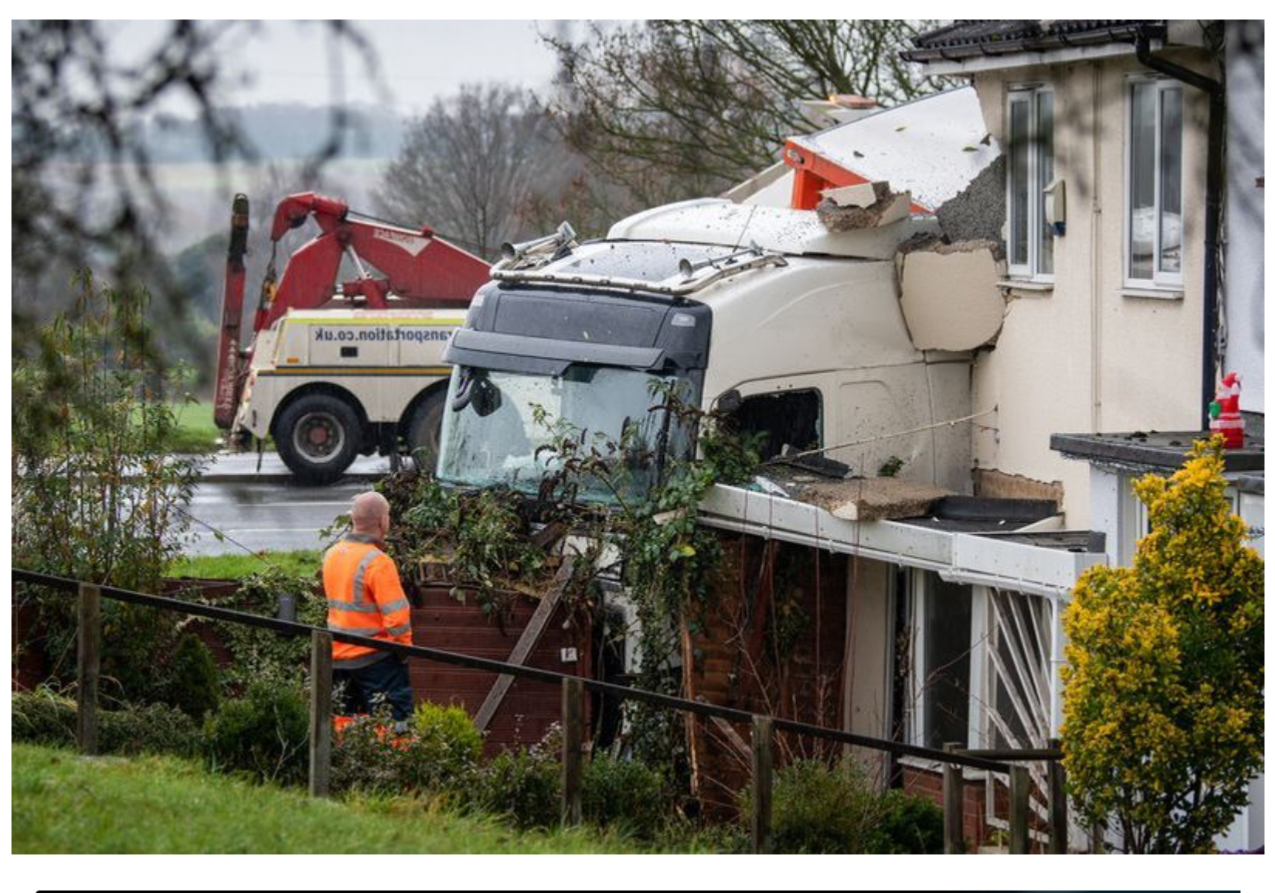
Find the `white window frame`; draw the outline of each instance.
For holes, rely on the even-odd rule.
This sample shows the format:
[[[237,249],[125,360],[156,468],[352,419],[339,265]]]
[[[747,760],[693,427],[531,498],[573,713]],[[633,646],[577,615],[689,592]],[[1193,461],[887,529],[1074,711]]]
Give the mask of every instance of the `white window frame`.
[[[1129,76],[1125,87],[1124,130],[1124,194],[1122,266],[1124,287],[1128,289],[1145,289],[1178,292],[1183,289],[1186,247],[1185,228],[1185,196],[1182,192],[1186,175],[1186,95],[1181,83],[1172,79],[1145,74]],[[1137,278],[1130,275],[1133,219],[1132,185],[1133,181],[1133,94],[1135,86],[1149,84],[1155,88],[1154,155],[1155,159],[1153,249],[1153,273],[1151,279]],[[1176,90],[1181,95],[1182,115],[1182,153],[1180,194],[1183,194],[1181,249],[1182,255],[1177,273],[1161,271],[1161,227],[1160,223],[1162,191],[1162,127],[1163,93]]]
[[[1012,111],[1014,103],[1025,102],[1028,107],[1028,169],[1027,246],[1028,256],[1026,264],[1014,264],[1012,242],[1015,222],[1013,204],[1013,168],[1009,155],[1006,151],[1006,221],[1007,225],[1006,254],[1009,278],[1039,283],[1054,284],[1055,274],[1040,272],[1040,246],[1044,223],[1044,206],[1043,185],[1040,181],[1039,96],[1048,93],[1053,99],[1053,119],[1056,138],[1057,102],[1053,86],[1045,84],[1011,86],[1006,93],[1005,118],[1005,131],[1007,147],[1012,139]],[[1054,172],[1057,177],[1056,139],[1051,140],[1054,157]],[[1055,244],[1055,271],[1057,257]]]

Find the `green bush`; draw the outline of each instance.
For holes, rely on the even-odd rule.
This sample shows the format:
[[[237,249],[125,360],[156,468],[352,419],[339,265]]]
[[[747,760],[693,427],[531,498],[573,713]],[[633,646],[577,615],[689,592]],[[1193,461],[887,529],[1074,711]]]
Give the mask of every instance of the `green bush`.
[[[882,798],[882,810],[877,829],[876,852],[895,854],[941,854],[943,850],[943,820],[942,809],[926,797],[906,794],[902,790],[893,789],[885,792]]]
[[[476,778],[469,804],[478,810],[506,817],[520,829],[553,827],[561,821],[561,765],[557,758],[556,734],[552,733],[543,742],[525,750],[502,752],[481,769]]]
[[[308,759],[308,708],[298,686],[282,681],[259,681],[250,685],[244,698],[225,701],[207,720],[204,727],[204,754],[215,769],[246,773],[260,780],[286,784],[303,782],[307,777]]]
[[[848,758],[834,767],[815,760],[799,760],[775,773],[772,807],[772,828],[775,850],[782,853],[865,853],[875,851],[878,842],[875,829],[883,809],[881,797],[874,791],[864,769],[854,759]],[[741,798],[742,813],[747,816],[751,810],[751,789],[746,789]]]
[[[582,780],[582,797],[584,818],[600,826],[613,826],[645,839],[651,839],[669,817],[670,799],[664,777],[657,771],[640,762],[616,759],[600,754],[585,765]]]
[[[394,733],[388,712],[357,720],[341,733],[333,748],[333,790],[397,795],[410,791],[465,794],[477,769],[482,752],[482,736],[462,707],[441,707],[425,701],[417,706],[410,728],[402,733]]]
[[[187,633],[180,640],[172,656],[170,689],[166,701],[200,723],[208,713],[216,711],[220,701],[221,676],[211,650],[198,636]]]
[[[133,755],[145,753],[193,756],[200,750],[200,731],[192,719],[180,710],[161,704],[151,705],[99,711],[99,748],[102,753]],[[42,688],[34,692],[14,692],[12,703],[12,737],[14,741],[69,747],[76,746],[76,702]]]

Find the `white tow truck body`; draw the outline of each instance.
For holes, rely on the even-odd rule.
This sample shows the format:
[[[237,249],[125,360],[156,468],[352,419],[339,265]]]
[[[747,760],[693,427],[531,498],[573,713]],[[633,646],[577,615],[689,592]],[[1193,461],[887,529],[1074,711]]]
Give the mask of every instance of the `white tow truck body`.
[[[259,335],[234,427],[262,440],[274,436],[280,451],[292,450],[316,467],[346,461],[350,453],[369,453],[405,432],[412,446],[433,449],[434,443],[427,430],[431,412],[436,427],[450,369],[441,359],[449,338],[465,319],[461,310],[390,310],[329,309],[325,310],[292,310]],[[304,399],[311,410],[290,418]],[[423,429],[417,438],[416,423]]]

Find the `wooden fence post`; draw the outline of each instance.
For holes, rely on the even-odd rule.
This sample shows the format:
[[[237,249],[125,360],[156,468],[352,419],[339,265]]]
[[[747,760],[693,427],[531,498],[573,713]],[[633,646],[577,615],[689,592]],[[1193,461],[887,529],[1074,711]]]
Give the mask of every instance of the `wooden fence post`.
[[[326,797],[329,792],[331,767],[332,737],[332,696],[333,692],[332,653],[333,640],[330,633],[317,630],[312,632],[309,748],[309,789],[311,796]]]
[[[751,825],[752,851],[757,854],[770,854],[773,850],[772,818],[774,751],[773,721],[771,717],[754,715],[752,723],[751,735],[752,775],[752,806]]]
[[[562,680],[562,722],[563,726],[562,763],[562,822],[567,825],[576,825],[582,821],[582,786],[584,723],[583,708],[584,687],[582,679],[575,677],[567,677]]]
[[[1061,760],[1051,760],[1047,766],[1047,773],[1049,790],[1050,831],[1049,852],[1053,854],[1066,854],[1068,850],[1068,839],[1069,833],[1066,792],[1066,772]],[[1057,739],[1050,739],[1049,746],[1054,749],[1060,748],[1061,742]]]
[[[80,582],[78,594],[77,629],[77,742],[80,752],[87,755],[97,755],[99,747],[98,726],[98,702],[102,639],[100,586]]]
[[[1010,765],[1009,815],[1009,824],[1010,828],[1009,841],[1011,854],[1027,854],[1029,850],[1029,817],[1030,777],[1027,767],[1022,765]]]
[[[943,772],[943,800],[944,850],[945,854],[965,854],[966,850],[963,835],[963,798],[964,784],[962,766],[945,762]],[[962,746],[957,743],[944,744],[944,750],[955,751]]]

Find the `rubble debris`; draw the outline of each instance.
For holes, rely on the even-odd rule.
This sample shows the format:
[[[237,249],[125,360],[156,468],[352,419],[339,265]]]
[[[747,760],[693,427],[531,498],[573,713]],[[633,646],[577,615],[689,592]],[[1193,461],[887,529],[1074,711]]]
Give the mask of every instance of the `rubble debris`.
[[[928,484],[888,477],[832,480],[786,468],[773,476],[796,500],[823,508],[837,518],[852,521],[869,521],[899,519],[927,514],[933,502],[946,496],[953,495],[951,491]]]
[[[910,216],[912,201],[910,192],[893,192],[886,180],[867,184],[861,184],[827,190],[815,210],[819,220],[830,232],[844,232],[885,226]],[[873,200],[869,201],[865,189],[872,189]]]
[[[923,247],[911,246],[909,252],[900,255],[901,309],[916,348],[956,351],[971,350],[993,342],[999,334],[1005,314],[1005,297],[997,286],[1004,273],[991,244],[985,241],[951,244],[934,241]]]
[[[1004,156],[999,156],[984,168],[959,194],[943,203],[935,212],[945,240],[953,243],[987,241],[992,247],[993,255],[998,262],[1004,259],[1004,247],[1002,231],[1006,217],[1006,206]]]
[[[877,191],[873,184],[865,182],[841,187],[836,187],[823,190],[821,195],[839,207],[853,207],[864,208],[876,203],[878,199]]]

